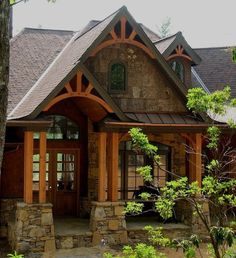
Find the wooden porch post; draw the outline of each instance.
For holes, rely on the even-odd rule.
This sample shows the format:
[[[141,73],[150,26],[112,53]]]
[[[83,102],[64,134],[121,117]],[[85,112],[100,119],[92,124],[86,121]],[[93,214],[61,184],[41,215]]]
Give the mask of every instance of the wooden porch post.
[[[46,201],[46,132],[40,132],[39,149],[40,158],[39,171],[39,203],[45,203]]]
[[[197,181],[199,186],[201,187],[202,179],[202,137],[201,133],[197,133],[195,136],[196,146],[196,164],[195,168],[196,166],[195,175],[195,181]]]
[[[30,204],[33,202],[33,190],[32,188],[33,184],[32,180],[33,182],[33,132],[31,131],[25,131],[24,136],[24,202]]]
[[[189,156],[189,181],[190,183],[196,181],[197,181],[199,186],[201,186],[202,176],[202,137],[201,133],[195,133],[191,138],[191,142],[193,150],[193,153],[190,153]]]
[[[103,132],[101,132],[99,133],[98,146],[99,164],[98,179],[98,201],[100,202],[104,202],[105,200],[105,185],[106,179],[105,181],[106,171],[106,149],[107,143],[106,145],[107,139],[107,133]]]
[[[119,134],[117,133],[109,133],[109,137],[108,154],[108,201],[115,202],[118,200],[118,164],[119,146],[119,137],[118,139]]]

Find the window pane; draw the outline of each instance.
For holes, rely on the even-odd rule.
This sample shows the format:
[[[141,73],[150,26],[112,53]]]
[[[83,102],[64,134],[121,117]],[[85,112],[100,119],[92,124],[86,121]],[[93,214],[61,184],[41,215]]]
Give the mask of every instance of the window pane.
[[[111,65],[111,76],[110,74],[111,80],[111,84],[110,89],[113,90],[121,91],[125,90],[125,66],[122,64],[118,63]]]

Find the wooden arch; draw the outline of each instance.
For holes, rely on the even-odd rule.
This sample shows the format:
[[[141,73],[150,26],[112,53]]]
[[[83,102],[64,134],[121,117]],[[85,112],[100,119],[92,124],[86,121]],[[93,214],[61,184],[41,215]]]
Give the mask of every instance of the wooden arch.
[[[133,45],[141,49],[153,59],[155,58],[153,54],[146,45],[134,39],[137,34],[137,32],[133,29],[129,36],[127,38],[126,35],[126,25],[127,21],[125,17],[122,17],[120,21],[121,23],[121,31],[120,35],[117,35],[114,29],[114,27],[110,33],[112,39],[111,39],[104,41],[99,45],[92,51],[91,56],[95,56],[99,51],[111,45],[121,43],[125,43]]]
[[[180,45],[179,45],[175,48],[175,52],[168,57],[167,59],[168,61],[177,57],[180,57],[186,59],[190,61],[193,61],[191,57],[183,53],[184,52],[184,48]]]
[[[82,76],[83,76],[82,72],[79,71],[77,74],[77,80],[76,89],[72,89],[70,83],[67,83],[64,88],[66,89],[66,93],[64,93],[60,94],[50,101],[43,111],[48,111],[52,106],[61,101],[68,98],[80,97],[81,98],[87,98],[96,102],[100,104],[107,112],[112,113],[113,111],[107,103],[102,99],[97,96],[93,95],[91,92],[94,87],[93,86],[89,81],[89,83],[87,87],[84,86],[82,82]]]

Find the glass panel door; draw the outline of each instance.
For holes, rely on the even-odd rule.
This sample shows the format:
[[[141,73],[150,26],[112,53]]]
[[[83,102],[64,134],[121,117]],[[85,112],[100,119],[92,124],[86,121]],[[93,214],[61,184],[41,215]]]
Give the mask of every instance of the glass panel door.
[[[75,173],[76,173],[75,169],[76,165],[75,163],[76,157],[75,159],[75,154],[71,153],[57,152],[56,155],[56,178],[57,184],[56,182],[57,190],[58,191],[74,191],[75,189]]]

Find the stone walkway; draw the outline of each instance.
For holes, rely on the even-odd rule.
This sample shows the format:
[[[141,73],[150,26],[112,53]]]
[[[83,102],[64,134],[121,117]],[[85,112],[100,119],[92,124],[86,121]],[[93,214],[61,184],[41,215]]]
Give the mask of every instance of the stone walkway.
[[[109,252],[113,254],[118,254],[118,251],[111,249],[107,247],[102,247],[96,246],[98,247],[91,247],[89,248],[83,247],[71,249],[61,249],[56,251],[56,254],[52,255],[49,254],[44,256],[43,258],[102,258],[104,253]]]

